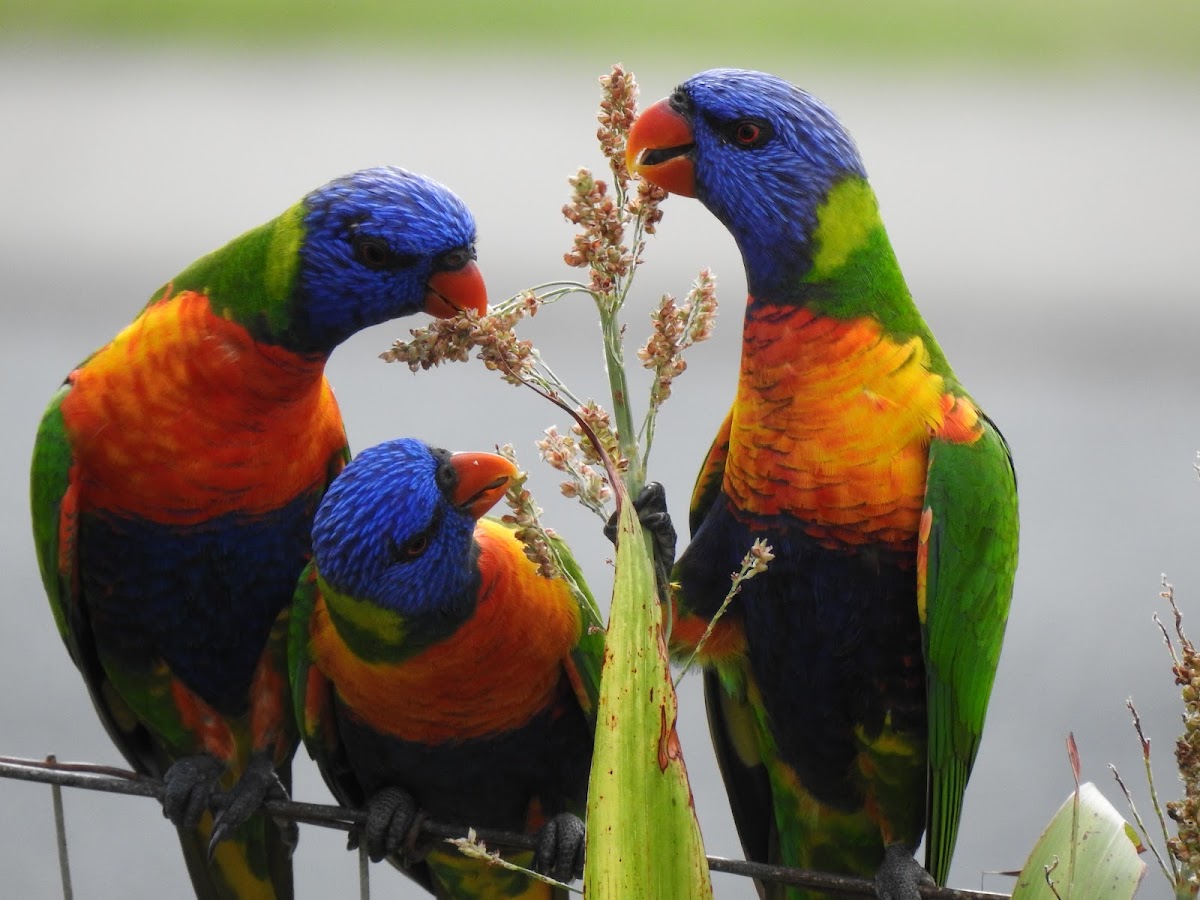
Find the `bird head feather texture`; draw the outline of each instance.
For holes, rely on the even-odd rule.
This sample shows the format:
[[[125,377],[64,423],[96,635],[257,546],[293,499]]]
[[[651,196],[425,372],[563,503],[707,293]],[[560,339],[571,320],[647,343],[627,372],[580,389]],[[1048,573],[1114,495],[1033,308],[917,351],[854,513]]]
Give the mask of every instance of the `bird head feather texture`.
[[[891,338],[900,342],[919,336],[929,355],[928,367],[951,380],[954,374],[915,306],[881,220],[878,204],[853,140],[834,114],[816,98],[777,76],[747,70],[713,69],[687,79],[667,98],[646,109],[632,127],[626,152],[630,169],[670,191],[696,197],[728,228],[742,253],[751,301],[806,307],[814,313],[844,320],[872,319],[880,323]]]
[[[237,238],[227,246],[197,261],[163,288],[155,299],[168,299],[180,290],[193,290],[208,296],[214,312],[244,325],[256,339],[300,352],[326,355],[359,329],[425,309],[436,315],[448,315],[463,307],[486,311],[486,292],[475,262],[476,223],[463,201],[435,180],[395,167],[377,167],[348,174],[314,191],[277,218]]]
[[[818,209],[836,184],[849,176],[865,180],[866,172],[853,141],[831,111],[816,98],[778,77],[759,72],[731,69],[712,69],[690,78],[661,103],[690,126],[690,143],[668,151],[688,157],[694,173],[694,193],[730,231],[743,254],[751,295],[784,300],[799,271],[808,268],[812,255],[811,236],[816,226]],[[634,153],[641,149],[637,124],[629,140]],[[648,154],[635,169],[657,161]],[[652,127],[653,116],[642,127]]]
[[[332,483],[315,517],[313,532],[314,557],[323,582],[338,594],[363,600],[407,618],[433,614],[460,620],[474,609],[479,576],[475,563],[479,551],[473,536],[478,517],[497,500],[514,469],[502,458],[488,454],[451,454],[410,438],[386,442],[361,452]],[[468,469],[463,460],[476,460]]]

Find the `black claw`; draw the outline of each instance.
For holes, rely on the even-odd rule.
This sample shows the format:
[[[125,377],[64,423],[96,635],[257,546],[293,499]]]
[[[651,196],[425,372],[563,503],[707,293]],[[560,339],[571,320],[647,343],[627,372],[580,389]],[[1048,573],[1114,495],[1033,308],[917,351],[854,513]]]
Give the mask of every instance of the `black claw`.
[[[209,808],[211,799],[218,788],[220,777],[226,768],[222,762],[207,753],[182,758],[173,763],[164,775],[163,814],[178,828],[193,828],[198,824],[203,813]]]
[[[565,883],[582,876],[586,833],[584,824],[578,817],[570,813],[560,813],[545,823],[538,835],[538,846],[535,852],[533,867],[534,871]]]
[[[920,900],[919,885],[935,885],[934,879],[913,857],[914,847],[898,843],[887,846],[885,856],[875,876],[875,889],[878,900]]]
[[[293,855],[299,842],[299,827],[295,820],[276,818],[273,821],[279,831],[281,842],[286,849],[289,858]]]
[[[654,547],[654,563],[659,586],[664,591],[669,582],[670,570],[674,563],[677,539],[677,534],[667,509],[665,489],[659,482],[648,482],[633,502],[643,528],[651,535]],[[611,542],[616,543],[617,529],[617,516],[614,512],[605,525],[604,532]]]
[[[288,800],[288,795],[274,768],[271,759],[264,753],[256,752],[251,755],[248,765],[226,796],[225,805],[216,816],[208,846],[208,853],[210,860],[217,845],[228,838],[256,813],[260,811],[264,802],[269,799]],[[285,841],[290,831],[284,829]]]
[[[603,528],[603,532],[606,538],[615,546],[617,541],[618,521],[618,515],[615,511],[609,518]]]
[[[416,858],[416,842],[422,818],[415,800],[407,792],[391,786],[378,792],[367,802],[367,818],[361,837],[351,837],[356,848],[359,839],[365,840],[369,858],[375,863],[387,856],[397,854],[408,861]]]

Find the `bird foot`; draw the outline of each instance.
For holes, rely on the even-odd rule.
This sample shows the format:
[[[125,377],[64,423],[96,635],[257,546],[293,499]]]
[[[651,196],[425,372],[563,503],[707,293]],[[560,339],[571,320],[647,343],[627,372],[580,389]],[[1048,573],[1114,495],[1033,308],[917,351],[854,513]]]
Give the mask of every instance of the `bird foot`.
[[[884,859],[875,875],[875,889],[878,900],[920,900],[919,887],[923,885],[935,885],[934,880],[929,874],[912,856],[914,848],[901,844],[892,844],[886,848]]]
[[[565,884],[582,876],[584,863],[585,831],[584,823],[572,813],[560,813],[545,823],[538,833],[538,845],[535,852],[533,870]]]
[[[656,575],[660,588],[664,588],[669,582],[669,574],[675,559],[677,533],[667,509],[665,490],[659,482],[648,482],[633,502],[641,524],[652,537]],[[615,512],[605,525],[604,533],[612,543],[616,544],[618,526]]]
[[[366,805],[367,819],[362,829],[351,832],[348,843],[348,849],[357,849],[360,840],[365,840],[368,856],[375,863],[387,856],[397,855],[407,863],[416,863],[420,858],[417,841],[424,816],[420,811],[414,798],[402,789],[390,787],[379,791],[368,800]]]
[[[229,837],[256,813],[260,811],[266,800],[289,800],[288,793],[279,777],[269,756],[262,752],[254,752],[250,757],[247,767],[227,794],[223,808],[216,815],[208,847],[210,861],[217,844]],[[286,845],[294,848],[298,840],[298,827],[295,823],[276,820]]]
[[[163,814],[178,828],[194,828],[199,822],[202,815],[210,806],[210,801],[219,788],[219,780],[226,767],[219,759],[207,754],[200,754],[181,758],[171,765],[164,775]]]

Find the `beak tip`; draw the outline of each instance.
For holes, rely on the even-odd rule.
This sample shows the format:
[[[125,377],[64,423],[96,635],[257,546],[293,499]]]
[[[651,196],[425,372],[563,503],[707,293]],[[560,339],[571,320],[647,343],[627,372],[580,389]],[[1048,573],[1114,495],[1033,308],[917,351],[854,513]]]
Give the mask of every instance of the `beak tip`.
[[[508,459],[493,453],[479,452],[459,452],[451,454],[450,461],[458,475],[458,484],[454,491],[453,502],[477,519],[489,511],[503,496],[512,480],[517,474],[517,469]]]
[[[638,139],[632,129],[627,141],[625,155],[625,161],[628,171],[634,176],[640,175],[640,170],[641,158],[646,148],[644,142]]]
[[[630,129],[626,145],[626,164],[630,173],[652,182],[670,193],[694,196],[694,167],[690,156],[685,151],[695,140],[690,121],[672,107],[669,100],[663,99],[646,108],[636,119]],[[651,150],[676,150],[669,158],[646,165],[645,158]]]
[[[481,316],[486,314],[488,306],[486,284],[476,263],[472,261],[458,270],[437,272],[428,279],[425,300],[425,312],[439,318],[450,318],[464,310],[473,309]]]

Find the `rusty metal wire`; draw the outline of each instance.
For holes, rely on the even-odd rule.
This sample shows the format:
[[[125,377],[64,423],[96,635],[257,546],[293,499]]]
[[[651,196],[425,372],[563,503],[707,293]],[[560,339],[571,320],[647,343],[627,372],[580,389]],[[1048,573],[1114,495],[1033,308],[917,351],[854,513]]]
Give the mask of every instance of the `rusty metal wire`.
[[[124,769],[86,763],[73,763],[0,756],[0,777],[91,790],[154,798],[161,801],[163,786],[160,781]],[[761,881],[816,889],[845,896],[875,898],[874,884],[871,880],[781,866],[709,856],[707,860],[712,871],[748,877]],[[365,823],[366,813],[361,810],[323,804],[271,800],[264,803],[264,810],[271,816],[317,826],[350,831]],[[536,849],[536,839],[533,835],[497,829],[475,828],[476,839],[489,846],[513,849]],[[920,895],[927,900],[1010,900],[1007,894],[922,886]],[[468,827],[424,821],[421,826],[422,835],[442,839],[465,838]],[[220,807],[224,797],[216,796],[213,806]]]

